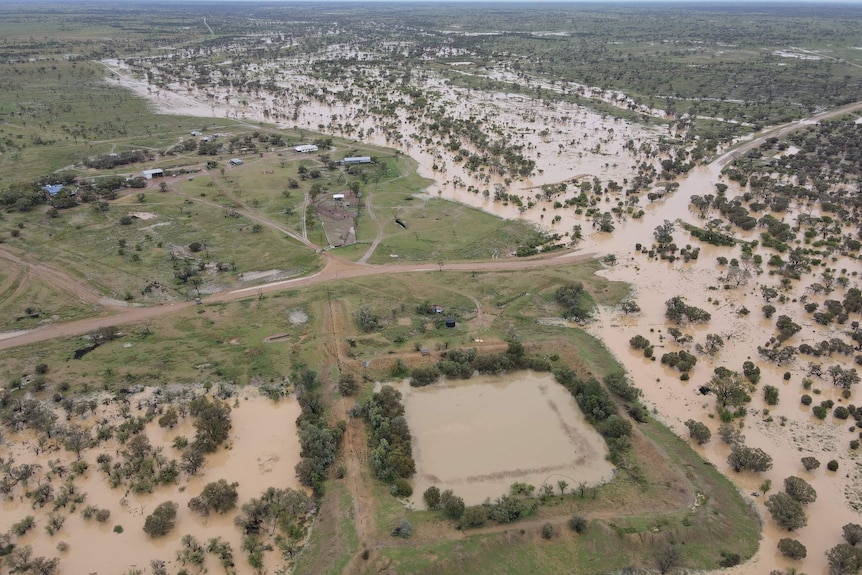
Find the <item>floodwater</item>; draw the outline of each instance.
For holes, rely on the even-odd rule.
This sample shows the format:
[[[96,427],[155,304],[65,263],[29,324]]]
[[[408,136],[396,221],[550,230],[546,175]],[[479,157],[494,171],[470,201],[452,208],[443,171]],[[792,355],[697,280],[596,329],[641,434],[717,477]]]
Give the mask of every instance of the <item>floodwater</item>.
[[[417,470],[411,504],[423,508],[422,494],[431,485],[451,490],[471,505],[506,494],[513,483],[522,482],[539,487],[546,483],[557,489],[557,482],[564,479],[572,489],[582,482],[591,486],[609,480],[613,474],[613,467],[605,458],[607,450],[603,439],[585,419],[571,395],[549,374],[520,372],[504,376],[476,376],[469,380],[448,381],[421,388],[412,388],[405,382],[399,386],[412,436]]]
[[[29,515],[36,517],[36,527],[15,543],[33,546],[34,556],[60,557],[59,573],[68,575],[93,574],[117,575],[135,567],[148,573],[151,559],[165,560],[171,573],[182,569],[176,558],[183,535],[192,534],[203,546],[211,538],[219,537],[230,543],[239,572],[250,572],[241,544],[241,531],[232,524],[236,512],[202,518],[190,512],[187,506],[189,500],[198,495],[207,483],[221,479],[238,483],[238,506],[261,494],[267,487],[300,488],[293,469],[299,459],[299,444],[294,423],[301,410],[293,397],[276,403],[259,395],[252,389],[245,389],[231,411],[232,428],[228,445],[207,457],[207,463],[198,476],[190,477],[183,474],[177,485],[157,487],[152,494],[138,495],[126,492],[124,487],[111,489],[104,474],[98,468],[97,455],[104,452],[113,456],[120,447],[114,440],[83,453],[90,469],[74,483],[87,497],[76,512],[60,511],[66,518],[65,525],[52,537],[44,530],[52,504],[32,510],[29,499],[23,498],[20,485],[13,492],[14,498],[0,502],[0,531],[5,532],[14,523]],[[2,458],[14,457],[16,463],[33,462],[42,464],[41,475],[48,471],[47,459],[60,459],[68,467],[75,459],[64,450],[35,456],[24,437],[9,436],[0,450]],[[174,501],[179,505],[175,528],[166,536],[151,540],[143,531],[144,519],[163,501]],[[174,437],[184,435],[190,439],[195,435],[190,421],[184,420],[174,430],[163,430],[153,422],[145,429],[154,447],[163,446],[163,455],[175,459],[180,453],[170,447]],[[80,511],[87,504],[111,510],[110,519],[103,524],[82,519]],[[223,569],[212,554],[207,554],[207,567],[215,573]],[[269,553],[267,567],[277,567],[276,553]],[[63,483],[55,477],[52,481],[55,496]],[[68,550],[60,553],[56,546],[61,541],[68,544]],[[112,531],[117,524],[123,527],[122,534]]]
[[[531,180],[506,184],[498,175],[469,175],[443,147],[422,143],[420,129],[403,113],[395,121],[401,134],[420,134],[389,140],[380,130],[369,131],[377,121],[355,104],[304,102],[293,125],[339,134],[338,126],[349,123],[364,131],[363,141],[394,147],[417,160],[420,174],[436,180],[427,193],[476,207],[501,217],[522,219],[563,235],[579,224],[584,234],[580,249],[615,255],[618,263],[601,274],[609,279],[627,282],[643,312],[626,317],[616,309],[600,309],[589,331],[604,341],[644,393],[644,402],[679,435],[688,437],[683,422],[692,417],[717,430],[714,398],[697,393],[717,365],[739,370],[748,358],[761,367],[763,377],[750,405],[743,430],[747,445],[762,448],[774,458],[773,469],[763,474],[734,474],[726,464],[728,449],[717,438],[700,450],[705,458],[724,471],[757,507],[766,520],[760,550],[751,562],[726,571],[739,575],[761,575],[773,569],[792,566],[811,575],[826,573],[825,551],[841,541],[841,526],[848,522],[862,523],[862,516],[848,504],[862,500],[862,469],[847,444],[860,431],[830,415],[821,422],[798,402],[809,361],[852,367],[852,358],[838,355],[825,358],[799,356],[790,364],[778,368],[760,359],[756,351],[775,334],[775,318],[786,313],[804,328],[787,343],[798,346],[841,335],[841,326],[817,326],[796,300],[804,296],[821,303],[825,296],[814,296],[806,289],[818,279],[816,269],[786,292],[788,303],[771,302],[778,310],[771,321],[762,318],[760,285],[777,287],[781,278],[769,275],[767,265],[744,286],[725,291],[716,257],[740,257],[740,248],[716,248],[699,242],[679,227],[673,234],[677,245],[701,246],[700,259],[686,263],[652,260],[634,250],[635,243],[653,244],[653,229],[665,220],[698,221],[688,207],[691,194],[714,194],[716,182],[727,183],[729,198],[744,191],[721,177],[719,164],[696,168],[677,179],[680,189],[653,203],[642,197],[635,206],[645,211],[642,219],[616,218],[613,234],[595,232],[587,218],[576,215],[573,208],[554,209],[553,200],[534,197],[542,184],[568,181],[578,176],[621,182],[636,175],[633,166],[643,161],[655,166],[664,156],[646,157],[622,146],[628,140],[656,143],[659,128],[628,123],[573,106],[547,105],[519,95],[493,94],[435,85],[454,115],[486,117],[489,132],[493,126],[528,145],[525,154],[536,161],[537,173]],[[492,494],[483,477],[534,467],[563,466],[564,460],[544,461],[537,457],[546,450],[536,430],[554,420],[547,412],[522,424],[494,415],[485,402],[446,394],[490,392],[497,387],[468,382],[421,390],[403,388],[420,467],[414,498],[419,506],[424,486],[450,480],[453,491],[475,503]],[[721,335],[726,345],[714,356],[700,355],[689,382],[679,381],[679,374],[631,350],[627,341],[635,334],[646,336],[655,346],[656,356],[681,348],[663,337],[669,326],[664,317],[664,301],[678,295],[713,314],[708,325],[683,327],[695,340],[684,349],[694,353],[693,344],[703,343],[708,332]],[[800,475],[815,487],[819,498],[807,508],[808,526],[791,535],[777,529],[762,505],[765,498],[751,496],[765,479],[772,480],[772,493],[781,489],[785,476]],[[188,96],[184,86],[151,94],[146,84],[123,75],[112,81],[129,87],[168,111],[206,116],[243,116],[264,121],[263,109],[277,103],[259,100],[240,110],[225,104],[227,92],[209,101]],[[487,416],[503,425],[497,436],[509,430],[515,437],[493,444],[513,446],[502,454],[479,450],[480,457],[461,455],[466,438],[479,434],[478,422]],[[467,189],[494,189],[495,184],[506,185],[507,191],[535,201],[535,207],[523,211]],[[775,550],[779,539],[790,536],[806,544],[809,557],[792,565]],[[814,380],[815,403],[828,398],[841,402],[828,380]],[[762,386],[775,385],[781,392],[778,406],[764,405]],[[821,469],[808,474],[798,460],[810,454],[821,461]],[[626,198],[621,194],[607,194],[599,205],[608,211]],[[836,269],[860,270],[857,262],[839,258],[828,265]],[[519,478],[498,479],[498,495]],[[828,472],[824,466],[829,459],[840,461],[838,473]],[[792,223],[801,209],[793,205],[783,217]],[[773,252],[760,246],[757,251],[766,262]],[[841,300],[847,288],[839,288],[828,297]],[[846,403],[860,404],[858,388]],[[739,236],[756,240],[761,229]],[[848,287],[861,287],[858,277],[851,277]],[[449,428],[435,428],[443,418],[450,421]],[[459,412],[460,404],[475,406],[473,411]],[[523,460],[513,454],[514,446],[524,450]],[[737,313],[743,306],[751,311],[746,317]],[[484,469],[478,464],[500,460]]]

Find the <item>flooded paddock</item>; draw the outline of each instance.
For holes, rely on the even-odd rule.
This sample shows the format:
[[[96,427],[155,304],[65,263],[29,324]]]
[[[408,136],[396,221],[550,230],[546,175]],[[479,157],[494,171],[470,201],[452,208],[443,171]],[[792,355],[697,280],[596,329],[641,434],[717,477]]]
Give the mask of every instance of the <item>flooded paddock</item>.
[[[414,481],[413,505],[423,508],[422,494],[431,484],[443,489],[451,489],[469,505],[482,503],[486,498],[494,499],[506,493],[514,482],[524,482],[538,487],[547,482],[557,489],[557,482],[564,479],[572,489],[582,482],[592,485],[610,480],[614,467],[605,459],[607,449],[603,439],[585,419],[571,395],[549,374],[520,372],[503,376],[477,376],[469,380],[448,381],[423,388],[412,388],[406,382],[399,385],[411,431],[417,471]]]
[[[270,487],[300,488],[294,469],[301,456],[294,422],[301,410],[293,397],[274,402],[250,388],[240,391],[238,398],[230,398],[232,427],[227,444],[209,455],[203,469],[195,476],[181,475],[175,484],[155,487],[152,493],[133,494],[125,485],[112,489],[95,459],[103,452],[117,458],[124,447],[113,439],[82,453],[90,468],[73,482],[78,492],[86,494],[83,504],[57,510],[65,519],[63,526],[52,536],[45,531],[53,506],[51,502],[43,507],[34,506],[20,485],[0,502],[0,533],[8,531],[12,525],[29,515],[35,517],[35,527],[14,542],[19,546],[32,545],[33,555],[60,558],[58,573],[62,575],[93,574],[115,575],[137,571],[149,573],[151,559],[164,560],[170,573],[184,568],[176,558],[183,536],[192,535],[203,545],[218,536],[230,544],[239,574],[252,572],[242,548],[242,532],[233,522],[241,506]],[[68,468],[75,461],[74,454],[56,449],[36,455],[31,446],[36,442],[31,432],[5,435],[0,454],[3,460],[40,465],[40,472],[29,484],[30,490],[39,483],[50,482],[57,494],[65,481],[55,476],[47,478],[48,460],[58,459]],[[205,485],[221,479],[238,483],[237,509],[222,515],[212,514],[205,518],[191,512],[187,502],[200,494]],[[184,419],[173,429],[161,429],[154,420],[144,429],[153,446],[169,459],[178,458],[181,453],[170,446],[177,436],[193,437],[195,432],[190,419]],[[165,500],[178,503],[175,527],[165,536],[151,539],[142,531],[146,517]],[[81,511],[87,505],[109,510],[110,518],[105,522],[83,519]],[[203,571],[224,572],[217,558],[209,552]],[[102,406],[90,423],[103,418],[115,419],[112,406]],[[267,555],[267,568],[276,568],[274,554]],[[61,541],[68,547],[64,552],[57,548]]]

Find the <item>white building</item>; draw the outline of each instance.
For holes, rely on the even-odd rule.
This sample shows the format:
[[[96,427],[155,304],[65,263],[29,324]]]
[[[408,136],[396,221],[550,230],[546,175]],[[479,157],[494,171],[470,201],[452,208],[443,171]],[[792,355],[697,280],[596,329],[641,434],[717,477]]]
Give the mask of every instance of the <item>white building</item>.
[[[319,148],[317,145],[309,144],[299,145],[294,148],[296,152],[301,153],[308,153],[317,152]]]

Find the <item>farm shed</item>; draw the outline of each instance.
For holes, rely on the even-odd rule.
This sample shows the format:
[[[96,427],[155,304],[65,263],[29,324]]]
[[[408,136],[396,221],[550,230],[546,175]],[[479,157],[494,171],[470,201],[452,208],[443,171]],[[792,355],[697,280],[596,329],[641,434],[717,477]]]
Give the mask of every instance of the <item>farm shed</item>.
[[[165,175],[163,169],[150,169],[148,170],[143,170],[141,173],[144,178],[148,180],[155,178],[162,177]]]
[[[229,164],[232,165],[236,166],[244,164],[242,160],[238,158],[232,158],[229,160]]]
[[[342,165],[368,164],[373,162],[370,156],[362,156],[360,157],[346,157],[341,160]]]
[[[304,145],[299,145],[294,148],[296,152],[301,153],[306,153],[317,152],[319,148],[317,145],[309,144]]]
[[[51,185],[45,185],[43,188],[48,195],[52,197],[56,196],[63,188],[63,184],[55,184]]]
[[[336,193],[338,194],[333,194],[332,199],[338,201],[343,200],[345,199],[345,195],[342,193]]]

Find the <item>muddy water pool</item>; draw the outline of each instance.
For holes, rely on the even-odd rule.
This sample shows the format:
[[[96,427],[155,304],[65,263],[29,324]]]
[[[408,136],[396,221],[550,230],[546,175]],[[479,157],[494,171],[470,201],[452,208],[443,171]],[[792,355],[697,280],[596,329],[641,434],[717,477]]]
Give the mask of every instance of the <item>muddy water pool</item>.
[[[564,479],[572,489],[582,482],[592,485],[611,479],[614,467],[605,460],[607,449],[603,439],[585,419],[571,395],[548,374],[520,372],[504,376],[477,376],[469,380],[448,381],[423,388],[411,388],[406,382],[399,385],[411,431],[417,470],[411,504],[423,508],[422,494],[431,484],[443,489],[451,489],[469,505],[482,503],[486,498],[494,499],[507,493],[513,482],[524,482],[538,487],[547,482],[557,490],[557,482]]]

